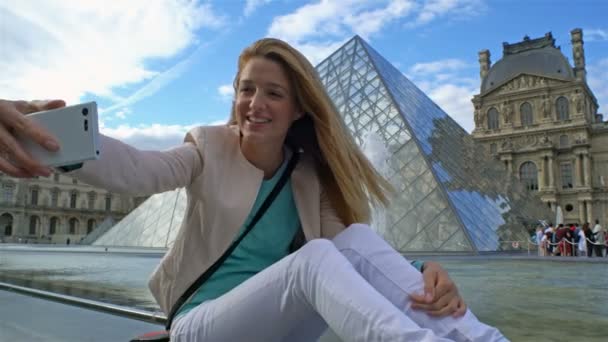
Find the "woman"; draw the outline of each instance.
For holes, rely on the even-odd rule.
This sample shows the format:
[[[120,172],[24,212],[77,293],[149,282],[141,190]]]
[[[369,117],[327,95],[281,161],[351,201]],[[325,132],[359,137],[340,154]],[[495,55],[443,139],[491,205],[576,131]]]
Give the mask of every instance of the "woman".
[[[114,139],[102,137],[102,157],[69,174],[87,183],[123,193],[150,194],[186,186],[188,197],[187,214],[173,246],[166,254],[150,280],[150,289],[165,313],[176,312],[170,333],[172,341],[308,341],[318,338],[328,325],[345,341],[388,341],[505,340],[497,330],[481,323],[466,308],[455,286],[437,263],[425,263],[422,275],[367,226],[357,222],[369,222],[370,203],[387,203],[388,183],[379,176],[351,139],[311,65],[300,53],[284,42],[274,39],[262,39],[244,50],[239,59],[234,85],[235,97],[229,125],[195,128],[187,134],[183,145],[167,151],[139,151]],[[59,100],[46,103],[0,102],[0,116],[4,126],[0,139],[17,164],[0,161],[2,171],[18,176],[47,175],[48,171],[27,156],[12,142],[6,126],[22,112],[64,105]],[[270,190],[285,171],[287,162],[302,148],[301,158],[283,189],[265,214],[213,275],[179,306],[180,297],[202,272],[208,269],[243,231]],[[51,149],[53,138],[22,120],[19,129]],[[298,245],[298,235],[308,243]]]

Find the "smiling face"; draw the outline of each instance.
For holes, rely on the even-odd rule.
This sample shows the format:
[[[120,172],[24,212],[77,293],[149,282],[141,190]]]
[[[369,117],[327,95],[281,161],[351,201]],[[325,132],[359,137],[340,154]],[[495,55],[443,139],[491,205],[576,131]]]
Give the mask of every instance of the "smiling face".
[[[239,76],[235,104],[235,115],[244,141],[267,144],[269,143],[282,145],[289,129],[294,121],[300,118],[301,114],[296,106],[293,88],[285,71],[279,63],[263,57],[253,57],[244,66]]]

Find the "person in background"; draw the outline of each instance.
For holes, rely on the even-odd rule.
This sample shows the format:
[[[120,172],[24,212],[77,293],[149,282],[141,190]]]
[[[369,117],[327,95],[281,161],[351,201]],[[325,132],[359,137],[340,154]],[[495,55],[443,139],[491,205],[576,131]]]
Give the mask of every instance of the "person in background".
[[[543,239],[544,234],[543,232],[543,228],[542,226],[538,226],[536,230],[536,243],[538,246],[538,255],[540,256],[544,256],[545,252],[544,253],[545,249],[543,248],[543,244],[541,243]]]
[[[594,238],[595,242],[594,249],[597,257],[603,257],[603,253],[605,248],[605,233],[601,225],[600,224],[598,219],[595,220],[595,225],[592,231]]]
[[[578,248],[578,256],[582,257],[586,256],[587,250],[587,244],[585,232],[583,229],[579,229],[581,230],[578,230],[578,244],[577,242]]]
[[[585,235],[586,239],[586,248],[588,258],[593,256],[595,238],[593,233],[588,222],[583,223],[583,231]]]

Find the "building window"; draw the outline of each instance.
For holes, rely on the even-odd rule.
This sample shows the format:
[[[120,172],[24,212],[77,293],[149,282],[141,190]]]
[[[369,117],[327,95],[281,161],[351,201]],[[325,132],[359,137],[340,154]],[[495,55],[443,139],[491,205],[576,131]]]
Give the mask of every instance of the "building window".
[[[77,179],[73,178],[72,181],[73,184],[78,184],[78,183]]]
[[[488,129],[498,129],[499,127],[499,114],[496,108],[492,107],[494,108],[489,109],[487,116],[487,125]]]
[[[105,210],[107,211],[111,211],[112,201],[111,195],[109,194],[107,194],[105,200]]]
[[[497,152],[497,144],[495,143],[491,143],[490,146],[490,153],[491,155],[495,155]]]
[[[15,187],[14,184],[8,183],[4,183],[2,186],[2,200],[5,202],[12,202],[14,190]]]
[[[561,121],[564,121],[569,119],[569,107],[567,98],[566,98],[562,96],[556,100],[556,107],[558,115],[558,119]]]
[[[59,173],[54,173],[53,176],[55,182],[59,182],[60,177]]]
[[[569,144],[569,140],[568,135],[561,135],[559,139],[561,149],[562,148],[568,147]]]
[[[538,190],[538,174],[536,165],[533,162],[529,161],[523,163],[520,168],[520,179],[525,186],[527,190]]]
[[[51,206],[53,207],[57,207],[58,205],[59,189],[53,189],[51,193]]]
[[[88,209],[93,210],[95,206],[96,194],[95,192],[89,192],[88,195]]]
[[[77,198],[77,192],[72,192],[70,196],[70,208],[76,208]]]
[[[89,219],[87,223],[87,234],[90,234],[93,230],[95,226],[96,222],[94,219]]]
[[[572,164],[570,163],[562,163],[560,167],[562,184],[562,189],[569,189],[573,188],[573,179]]]
[[[32,189],[31,192],[31,205],[35,206],[38,205],[38,189]]]
[[[11,236],[12,234],[12,229],[13,217],[9,213],[5,213],[0,216],[0,227],[3,231],[5,236]]]
[[[526,102],[522,104],[520,108],[521,122],[523,126],[529,126],[533,124],[533,116],[532,107],[530,103]]]
[[[51,217],[50,221],[49,234],[49,235],[53,235],[57,233],[57,227],[59,219],[56,217]]]
[[[71,218],[69,221],[69,234],[76,234],[78,227],[78,220],[75,218]]]
[[[35,216],[30,216],[29,227],[29,235],[36,235],[37,233],[37,228],[39,220],[39,218],[38,217],[34,215]]]

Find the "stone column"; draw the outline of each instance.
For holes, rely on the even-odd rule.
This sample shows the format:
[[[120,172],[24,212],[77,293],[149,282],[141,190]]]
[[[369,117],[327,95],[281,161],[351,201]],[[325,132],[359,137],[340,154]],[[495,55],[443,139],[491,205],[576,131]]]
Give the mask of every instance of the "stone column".
[[[547,163],[545,157],[542,157],[541,162],[541,166],[538,173],[539,180],[538,181],[539,187],[539,191],[543,191],[544,190],[546,186],[545,182],[545,178]]]
[[[575,185],[573,186],[578,187],[582,186],[581,181],[581,167],[580,156],[579,154],[575,154],[575,160],[574,181]]]
[[[554,187],[555,189],[554,178],[554,174],[553,159],[553,155],[549,156],[548,164],[549,180],[549,188],[553,189]]]
[[[593,205],[592,201],[588,201],[586,202],[587,216],[587,221],[591,223],[590,224],[595,222],[593,216]]]
[[[585,206],[585,202],[583,201],[579,201],[579,220],[582,225],[585,221],[586,223],[585,216],[586,209]]]
[[[584,173],[583,171],[584,179],[584,186],[587,187],[591,187],[590,180],[590,159],[588,154],[584,154],[583,157],[583,165]]]

